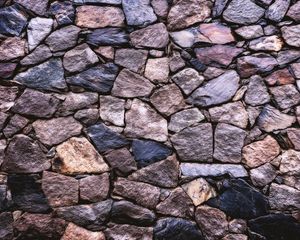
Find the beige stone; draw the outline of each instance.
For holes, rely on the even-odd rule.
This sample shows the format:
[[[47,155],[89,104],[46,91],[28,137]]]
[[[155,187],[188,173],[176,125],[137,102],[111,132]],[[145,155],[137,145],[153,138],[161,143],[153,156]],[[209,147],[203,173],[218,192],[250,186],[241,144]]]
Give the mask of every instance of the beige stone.
[[[169,60],[166,56],[162,58],[148,59],[145,70],[145,77],[155,82],[164,82],[162,83],[168,82],[169,70]]]
[[[16,58],[21,57],[25,55],[25,47],[26,41],[20,38],[16,37],[11,37],[13,38],[8,38],[1,43],[0,46],[0,61],[8,61]]]

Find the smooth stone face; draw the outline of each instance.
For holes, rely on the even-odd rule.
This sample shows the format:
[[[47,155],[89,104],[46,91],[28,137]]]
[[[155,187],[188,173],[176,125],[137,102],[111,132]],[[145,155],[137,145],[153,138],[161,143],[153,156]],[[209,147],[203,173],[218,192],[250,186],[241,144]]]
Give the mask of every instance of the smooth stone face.
[[[204,23],[206,24],[201,24],[199,27],[199,29],[202,34],[209,39],[212,44],[225,44],[231,42],[233,42],[235,39],[231,32],[231,29],[219,23]]]
[[[279,107],[279,108],[284,109],[286,109],[299,104],[300,100],[300,94],[296,88],[293,84],[289,84],[287,85],[279,86],[270,88],[270,91]]]
[[[49,9],[50,14],[54,16],[59,25],[65,25],[72,24],[74,20],[75,14],[75,12],[72,2],[63,1],[65,2],[54,1],[56,2],[51,3]]]
[[[292,143],[294,147],[295,150],[300,150],[300,129],[294,128],[291,128],[287,129],[287,134],[289,139]]]
[[[139,239],[148,240],[152,240],[153,238],[153,229],[150,227],[139,227],[131,225],[125,224],[113,224],[110,228],[106,228],[104,231],[107,238],[118,239],[126,238],[132,240],[141,240]]]
[[[251,41],[249,45],[249,48],[256,51],[280,51],[283,46],[283,42],[278,36],[274,35],[272,36],[262,37]]]
[[[264,79],[257,75],[250,77],[250,81],[245,95],[245,102],[248,104],[253,106],[262,105],[269,102],[270,101],[270,97],[268,93],[268,89],[265,84],[264,81]]]
[[[6,126],[3,130],[5,137],[9,138],[11,137],[22,130],[29,122],[30,121],[26,118],[20,115],[17,114],[10,118],[10,120]]]
[[[93,28],[115,27],[122,27],[124,23],[124,19],[125,19],[123,12],[120,8],[114,7],[106,7],[98,6],[87,5],[83,6],[80,6],[76,8],[76,25],[80,27]]]
[[[36,142],[31,138],[21,134],[13,137],[8,146],[6,152],[3,164],[1,169],[6,172],[23,173],[34,173],[41,172],[50,168],[51,165],[45,154],[42,151],[37,142]]]
[[[287,17],[288,16],[296,21],[298,21],[299,23],[300,19],[300,2],[296,1],[298,2],[294,2],[296,3],[290,7],[287,13]]]
[[[144,70],[144,69],[148,54],[148,51],[144,50],[129,49],[123,48],[125,49],[117,49],[115,55],[115,63],[132,71],[141,74]]]
[[[110,96],[100,96],[100,116],[102,120],[107,121],[115,125],[120,126],[124,126],[125,106],[125,100],[117,98]]]
[[[74,205],[78,203],[79,188],[77,180],[71,177],[66,176],[52,172],[44,171],[43,174],[42,183],[42,187],[43,191],[45,194],[49,204],[52,207],[58,207],[65,206]]]
[[[114,84],[112,91],[112,95],[118,97],[123,97],[127,98],[140,97],[149,95],[152,91],[154,87],[154,85],[147,79],[138,74],[134,73],[127,69],[123,69],[119,74]]]
[[[297,25],[285,26],[281,28],[282,35],[286,43],[291,46],[296,47],[300,47],[300,35],[299,37],[300,29],[300,24]]]
[[[267,163],[257,168],[250,170],[250,176],[251,180],[254,185],[255,186],[262,187],[268,184],[274,180],[277,174],[276,173],[276,169],[269,163]]]
[[[235,94],[239,87],[239,82],[240,78],[236,72],[232,70],[226,72],[220,76],[210,81],[203,86],[198,88],[189,98],[188,101],[193,104],[197,106],[206,107],[223,103],[230,100]]]
[[[244,26],[234,30],[239,35],[245,39],[252,39],[260,37],[264,35],[263,28],[259,25],[252,25],[248,26]]]
[[[63,236],[62,236],[61,240],[72,240],[77,239],[94,240],[105,240],[105,235],[101,232],[94,232],[87,230],[72,223],[69,223],[65,231]]]
[[[212,162],[213,146],[213,138],[212,127],[210,123],[203,123],[193,127],[189,127],[177,133],[171,137],[171,141],[179,156],[181,161],[187,161],[208,162]]]
[[[87,70],[67,78],[66,80],[69,84],[81,87],[88,90],[101,93],[109,93],[111,90],[118,73],[119,69],[117,66],[112,63],[108,63],[106,64],[100,65],[90,68]]]
[[[37,47],[36,46],[35,50],[21,60],[20,63],[23,65],[33,65],[38,64],[52,57],[52,54],[48,46],[44,45],[41,45]]]
[[[18,37],[12,37],[4,40],[0,45],[0,50],[1,54],[0,57],[0,61],[7,61],[21,57],[23,57],[25,54],[25,49],[26,41]]]
[[[168,30],[167,32],[166,26],[162,23],[156,23],[158,24],[151,25],[145,28],[138,30],[135,31],[130,34],[130,39],[133,46],[137,48],[149,47],[150,48],[162,48],[166,47],[169,41]]]
[[[168,81],[169,71],[169,58],[166,57],[162,58],[148,59],[145,70],[145,77],[149,79],[154,82],[166,82]]]
[[[58,144],[68,139],[69,138],[80,134],[81,132],[82,127],[80,123],[76,121],[73,117],[61,117],[57,118],[54,118],[50,120],[38,120],[33,123],[33,127],[36,133],[37,138],[42,142],[47,145],[50,146]]]
[[[45,15],[45,14],[47,10],[48,0],[15,0],[14,2],[18,3],[27,9],[39,15]]]
[[[288,175],[297,175],[297,173],[299,170],[300,156],[300,152],[291,149],[286,151],[281,155],[281,162],[279,170],[280,170],[280,173]]]
[[[104,28],[102,29],[97,29],[95,30],[87,36],[87,43],[88,43],[94,46],[113,45],[118,45],[127,44],[129,41],[129,37],[127,33],[123,30],[120,28]]]
[[[275,0],[269,7],[266,12],[265,15],[266,18],[276,22],[280,22],[282,20],[286,13],[290,5],[290,0]]]
[[[292,84],[296,81],[295,80],[293,76],[288,69],[289,68],[285,68],[285,69],[278,70],[269,75],[265,80],[268,84],[269,85],[273,86],[274,85],[281,85]]]
[[[42,90],[58,92],[67,88],[67,86],[64,77],[64,72],[61,60],[56,58],[52,58],[49,60],[39,65],[33,67],[24,72],[17,74],[14,80],[16,82],[27,87],[35,89]]]

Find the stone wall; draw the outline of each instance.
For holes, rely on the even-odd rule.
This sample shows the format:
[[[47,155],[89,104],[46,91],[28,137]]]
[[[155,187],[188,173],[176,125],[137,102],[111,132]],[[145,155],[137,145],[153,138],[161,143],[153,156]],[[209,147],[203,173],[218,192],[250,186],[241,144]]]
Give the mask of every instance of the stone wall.
[[[82,0],[65,1],[45,0],[0,0],[0,240],[43,240],[233,240],[299,240],[300,232],[300,83],[300,1],[292,0]]]

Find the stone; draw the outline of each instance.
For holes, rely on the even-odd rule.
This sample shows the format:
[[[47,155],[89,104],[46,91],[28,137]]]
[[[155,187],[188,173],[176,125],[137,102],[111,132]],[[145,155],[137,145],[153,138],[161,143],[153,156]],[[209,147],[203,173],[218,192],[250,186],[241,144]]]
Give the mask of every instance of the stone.
[[[148,226],[152,224],[155,220],[156,217],[154,213],[150,210],[146,208],[141,207],[130,202],[122,200],[123,201],[114,202],[112,206],[111,214],[111,218],[113,222],[120,223],[124,223],[141,226]]]
[[[0,34],[19,36],[20,36],[24,28],[26,27],[27,23],[27,18],[28,18],[27,14],[22,11],[20,7],[16,4],[6,7],[0,9]],[[12,21],[15,24],[11,24]]]
[[[268,54],[262,53],[258,53],[250,55],[241,57],[237,59],[237,68],[239,73],[242,78],[246,78],[256,74],[263,73],[270,71],[278,64],[275,58]]]
[[[239,81],[240,79],[238,74],[233,70],[229,70],[220,76],[210,81],[204,85],[195,90],[189,98],[188,102],[194,105],[202,107],[206,107],[215,105],[223,103],[229,101],[235,94],[239,87]]]
[[[197,71],[192,68],[186,68],[184,69],[173,76],[172,75],[172,79],[186,95],[188,95],[194,91],[197,87],[201,85],[201,84],[204,80],[204,77],[200,75]]]
[[[17,115],[12,116],[6,126],[3,130],[5,137],[9,138],[11,137],[22,130],[22,129],[26,127],[26,126],[29,122],[30,121],[26,118],[20,115],[16,114]]]
[[[223,240],[248,240],[248,236],[243,234],[227,234],[226,236],[221,239]]]
[[[26,41],[18,37],[10,37],[1,42],[0,46],[0,50],[1,54],[0,57],[0,61],[7,61],[12,60],[17,58],[22,57],[25,55],[25,49]]]
[[[277,60],[278,62],[281,66],[287,63],[289,63],[297,59],[298,59],[300,51],[295,50],[291,49],[291,50],[280,51],[277,56]]]
[[[261,77],[257,75],[251,77],[248,85],[247,90],[245,94],[245,102],[250,105],[254,106],[261,105],[268,103],[270,101],[270,97],[268,93],[268,90],[264,82],[264,79]]]
[[[94,108],[90,108],[92,109],[85,109],[79,110],[74,114],[74,118],[82,123],[87,126],[88,126],[92,125],[96,123],[99,117],[99,113],[98,109]]]
[[[158,49],[166,47],[169,42],[169,37],[168,32],[165,25],[162,23],[156,23],[158,24],[151,25],[142,29],[134,31],[130,35],[131,44],[135,47],[138,48],[142,48],[146,47],[150,48],[154,48]]]
[[[3,78],[10,78],[13,74],[17,66],[17,64],[15,63],[0,63],[0,79]]]
[[[236,233],[242,233],[246,232],[247,228],[247,224],[246,220],[242,219],[234,219],[230,221],[228,227],[229,232]]]
[[[287,134],[289,139],[292,143],[294,147],[295,150],[300,150],[300,140],[299,142],[300,136],[300,130],[296,128],[290,128],[288,129],[287,130]]]
[[[5,113],[1,112],[0,113],[0,130],[2,130],[5,126],[7,122],[9,115]]]
[[[287,16],[291,18],[297,22],[299,22],[300,20],[300,15],[299,17],[300,11],[300,3],[298,2],[294,2],[296,3],[292,5],[289,9],[287,13]]]
[[[48,59],[52,57],[52,54],[48,46],[44,45],[39,45],[41,46],[36,47],[30,54],[23,58],[20,62],[21,64],[26,66],[29,65],[35,65],[43,62]]]
[[[48,202],[51,207],[58,207],[74,205],[78,203],[79,187],[78,181],[74,178],[55,173],[46,171],[43,172],[42,185],[42,189],[47,198]]]
[[[234,41],[235,39],[231,32],[231,29],[228,27],[216,22],[217,23],[208,23],[200,24],[199,29],[201,33],[202,34],[207,38],[208,38],[211,43],[214,44],[224,44],[229,43]]]
[[[147,104],[140,100],[134,99],[132,102],[131,108],[125,113],[125,118],[126,126],[124,132],[127,137],[135,138],[139,138],[139,137],[153,140],[163,142],[167,140],[168,131],[167,126],[167,120],[161,116],[152,108]]]
[[[173,156],[170,156],[165,160],[160,161],[138,170],[131,174],[128,178],[129,180],[145,182],[156,186],[169,188],[172,187],[176,187],[178,182],[179,172],[179,164],[177,160],[175,155],[171,155]]]
[[[168,217],[170,218],[163,218],[159,219],[154,227],[154,240],[204,240],[204,239],[201,232],[195,223],[181,218],[174,218]]]
[[[151,4],[156,15],[160,17],[166,18],[168,14],[169,9],[169,5],[167,0],[152,0],[151,3]]]
[[[228,1],[229,0],[216,0],[214,3],[214,5],[212,11],[212,15],[213,17],[217,17],[221,16],[222,13],[225,8]]]
[[[248,25],[250,26],[245,26],[235,29],[235,32],[242,37],[247,40],[256,38],[261,37],[264,35],[263,29],[261,25]]]
[[[198,48],[196,48],[195,51],[197,58],[200,61],[204,64],[208,65],[219,64],[224,66],[228,66],[232,61],[232,60],[240,54],[243,50],[240,48],[224,45],[214,45],[210,47]]]
[[[73,25],[69,26],[63,27],[53,32],[49,35],[45,41],[47,45],[48,45],[52,52],[55,52],[65,50],[73,47],[76,45],[78,36],[81,29]]]
[[[102,123],[100,123],[90,126],[86,129],[87,134],[90,138],[96,147],[99,152],[105,152],[112,149],[117,149],[125,146],[129,144],[128,140],[126,138],[110,129]]]
[[[94,28],[117,27],[122,27],[124,24],[124,20],[125,18],[123,12],[120,8],[116,7],[107,7],[88,5],[83,5],[85,6],[80,6],[76,8],[76,18],[75,22],[78,27]]]
[[[269,162],[279,155],[280,151],[280,147],[276,140],[272,137],[268,135],[267,137],[266,137],[262,140],[254,142],[244,147],[242,153],[243,151],[243,156],[245,164],[251,168],[254,168]]]
[[[267,132],[271,132],[275,130],[277,130],[284,129],[290,127],[295,121],[296,123],[296,118],[293,116],[281,112],[275,108],[270,105],[266,105],[261,112],[258,117],[257,122],[258,127],[262,130]]]
[[[178,72],[176,71],[180,70],[186,66],[185,62],[182,58],[179,52],[174,52],[172,56],[169,59],[169,67],[171,72]]]
[[[88,229],[93,231],[97,231],[102,229],[105,222],[108,220],[112,205],[112,200],[111,199],[103,201],[97,203],[89,204],[85,204],[73,206],[61,207],[55,209],[55,215],[65,220],[73,223],[77,225]]]
[[[105,28],[101,29],[97,29],[95,30],[87,36],[87,43],[93,45],[91,46],[95,46],[112,45],[112,46],[126,44],[129,42],[129,37],[128,35],[123,29],[119,28]]]
[[[289,68],[283,68],[285,69],[281,69],[274,72],[267,77],[266,76],[265,80],[268,84],[269,85],[273,86],[274,85],[281,85],[292,84],[296,81],[295,80],[293,76],[288,69]]]
[[[196,58],[193,58],[189,60],[189,62],[193,68],[200,72],[204,72],[206,70],[207,66],[202,63]]]
[[[18,3],[28,10],[32,11],[33,12],[38,15],[45,15],[47,10],[48,0],[15,0],[14,2]]]
[[[112,89],[112,95],[118,97],[122,97],[129,98],[147,96],[151,93],[154,87],[154,85],[147,79],[138,74],[135,73],[127,69],[123,69],[119,74],[114,83],[114,85]]]
[[[196,44],[197,43],[211,43],[209,39],[202,34],[200,33],[199,26],[198,28],[194,27],[186,29],[180,31],[172,32],[170,32],[170,34],[174,42],[178,45],[183,48],[189,48]]]
[[[111,63],[107,63],[107,64],[100,65],[90,68],[87,70],[82,72],[66,78],[67,83],[68,83],[75,86],[81,87],[88,90],[101,93],[106,93],[106,94],[110,92],[113,86],[115,80],[119,71],[119,69],[115,64]]]
[[[144,50],[140,50],[125,48],[123,49],[117,49],[115,55],[115,63],[130,70],[139,74],[141,74],[144,70],[148,54],[148,51]]]
[[[94,49],[95,52],[99,54],[103,57],[109,60],[113,60],[115,56],[115,51],[113,47],[109,46],[99,46],[98,48]]]
[[[74,3],[79,4],[93,4],[97,3],[95,4],[99,3],[108,4],[117,5],[121,4],[121,1],[123,0],[73,0]]]
[[[274,98],[280,109],[286,109],[299,104],[300,100],[300,94],[296,88],[293,84],[286,84],[288,85],[284,85],[270,88],[270,91]]]
[[[66,70],[70,72],[80,72],[86,69],[87,67],[92,65],[98,62],[99,60],[97,56],[91,49],[88,45],[84,43],[84,44],[78,46],[65,53],[63,60],[63,65]]]
[[[250,172],[250,177],[252,182],[254,186],[263,187],[272,182],[275,178],[277,174],[276,173],[276,169],[269,163],[267,163],[257,168],[251,169]]]
[[[216,198],[212,199],[208,201],[208,205],[219,209],[229,216],[233,218],[252,219],[267,214],[269,209],[268,202],[264,195],[252,187],[242,179],[233,179],[229,180],[225,180],[222,187],[222,193]]]
[[[64,77],[64,72],[61,60],[57,58],[51,58],[51,59],[39,65],[33,67],[24,72],[22,72],[16,75],[13,81],[30,88],[41,90],[51,91],[58,92],[63,90],[67,88],[67,86]]]
[[[110,96],[100,96],[100,116],[102,120],[107,121],[115,125],[120,126],[124,126],[125,106],[125,100],[117,98]]]
[[[65,25],[72,24],[74,20],[75,16],[75,10],[72,4],[72,2],[67,1],[59,2],[61,1],[56,1],[52,3],[51,2],[49,9],[49,13],[53,16],[54,16],[59,26],[60,25]]]
[[[114,224],[110,227],[105,229],[104,232],[107,238],[116,239],[121,239],[123,238],[133,240],[142,240],[140,239],[147,240],[152,240],[153,233],[153,229],[150,227],[138,227],[133,225],[123,224]]]
[[[1,166],[4,160],[5,156],[5,150],[7,146],[6,141],[7,140],[0,140],[0,166]],[[0,208],[1,210],[1,206]]]
[[[209,112],[211,119],[212,122],[225,123],[234,125],[240,128],[246,128],[248,124],[248,114],[242,102],[238,101],[239,102],[235,102],[224,104],[220,106],[214,107],[209,109]]]
[[[164,83],[168,82],[169,70],[169,58],[165,57],[162,58],[148,59],[145,70],[145,77],[149,79],[153,82]]]
[[[38,143],[29,137],[21,134],[14,136],[7,146],[6,152],[3,164],[1,169],[6,172],[23,173],[36,173],[41,172],[50,168],[51,166],[49,160],[47,160],[46,156],[42,151]]]
[[[268,8],[265,13],[265,17],[270,20],[272,21],[279,22],[283,19],[290,5],[290,0],[275,0]]]
[[[72,223],[69,223],[65,231],[63,236],[62,236],[61,240],[79,240],[83,239],[88,240],[105,240],[105,235],[101,232],[94,232],[87,230]]]
[[[93,146],[86,138],[82,137],[74,137],[61,144],[57,146],[56,150],[57,154],[56,158],[53,163],[53,168],[58,172],[64,174],[68,174],[72,175],[90,173],[102,173],[108,171],[109,169],[108,165],[106,164],[101,155],[97,152]]]
[[[84,177],[79,180],[79,185],[80,199],[85,201],[94,202],[99,202],[106,199],[109,193],[110,186],[109,175],[108,173],[104,173],[100,175],[92,175]]]
[[[186,1],[176,1],[174,5],[171,8],[169,12],[167,20],[168,22],[168,29],[171,30],[176,30],[185,28],[190,26],[196,23],[204,21],[204,20],[210,16],[211,10],[212,5],[211,2],[204,0],[190,0]]]
[[[206,239],[215,239],[219,238],[224,237],[228,230],[228,223],[226,217],[226,216],[223,212],[218,209],[207,206],[198,206],[196,210],[195,215],[195,219],[197,223],[201,229]]]
[[[128,25],[139,26],[145,26],[150,24],[156,21],[157,19],[152,7],[150,4],[150,0],[126,0],[122,1],[122,6],[126,17],[126,21]]]
[[[211,198],[216,197],[217,194],[216,193],[213,187],[203,178],[198,178],[188,183],[186,183],[181,186],[182,188],[192,200],[194,205],[197,206],[198,206],[205,202]]]
[[[34,49],[48,36],[52,29],[53,24],[53,20],[50,18],[45,18],[38,17],[31,19],[31,20],[28,25],[27,29],[28,43],[29,50],[31,51]]]
[[[223,13],[223,17],[226,21],[244,25],[251,24],[257,22],[264,14],[265,10],[261,7],[257,5],[253,2],[250,0],[240,1],[242,0],[234,0],[229,3],[229,4]]]
[[[210,162],[212,162],[213,148],[213,138],[212,127],[210,123],[203,123],[196,126],[189,127],[184,129],[178,133],[174,134],[171,138],[171,141],[182,162],[183,161]]]
[[[12,87],[0,86],[0,110],[4,112],[8,111],[14,104],[14,100],[17,98],[18,92],[18,87]]]
[[[72,117],[58,117],[60,118],[55,118],[48,120],[37,120],[33,123],[33,127],[36,133],[37,138],[43,143],[49,146],[56,145],[72,137],[80,134],[82,129],[82,128],[81,124]]]
[[[294,47],[300,47],[300,39],[299,35],[300,31],[300,24],[297,25],[285,26],[284,26],[281,28],[282,36],[287,44]]]
[[[300,78],[300,63],[294,63],[292,64],[291,65],[292,71],[294,74],[296,78]]]
[[[164,215],[177,217],[188,218],[192,218],[194,214],[194,206],[192,201],[189,197],[183,190],[183,189],[179,187],[169,192],[168,196],[161,202],[156,206],[156,209],[157,213]]]
[[[120,196],[133,201],[142,206],[147,208],[154,209],[158,203],[160,199],[160,190],[159,188],[146,183],[133,181],[130,181],[125,178],[118,178],[116,182],[114,183],[114,187],[113,194]]]
[[[281,50],[283,46],[283,42],[278,36],[274,35],[273,36],[269,36],[263,37],[250,41],[249,46],[249,48],[255,51],[279,51]]]
[[[281,185],[274,183],[272,183],[270,187],[269,194],[269,201],[271,209],[282,210],[288,210],[299,209],[300,203],[300,191],[293,188],[285,185]]]
[[[279,169],[281,174],[290,175],[297,175],[299,170],[300,154],[299,152],[291,149],[286,151],[281,155],[281,163]]]
[[[0,213],[0,238],[4,240],[9,240],[13,239],[14,234],[13,231],[13,222],[14,222],[12,213],[8,212],[4,212]]]

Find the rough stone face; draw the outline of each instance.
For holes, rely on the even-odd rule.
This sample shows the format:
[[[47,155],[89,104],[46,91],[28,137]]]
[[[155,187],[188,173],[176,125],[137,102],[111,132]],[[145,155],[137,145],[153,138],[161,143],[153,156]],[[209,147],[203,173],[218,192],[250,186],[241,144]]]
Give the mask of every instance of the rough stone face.
[[[17,97],[18,91],[18,87],[10,87],[0,86],[0,110],[4,112],[11,108],[14,104],[14,101]]]
[[[2,165],[2,170],[7,172],[22,173],[34,173],[41,172],[50,168],[51,165],[45,154],[44,154],[36,141],[27,136],[21,134],[13,137],[8,146],[6,150],[4,161]]]
[[[5,137],[9,138],[11,137],[22,130],[22,129],[26,127],[26,126],[29,122],[29,120],[21,115],[15,114],[15,115],[11,117],[9,122],[8,122],[6,126],[3,130]]]
[[[120,8],[114,7],[103,7],[99,6],[85,5],[86,6],[81,6],[77,7],[76,12],[76,25],[80,27],[93,28],[115,27],[120,27],[124,25],[124,20],[125,18],[123,12]]]
[[[42,188],[47,198],[48,202],[51,207],[58,207],[65,206],[74,205],[78,203],[78,192],[79,188],[78,181],[74,178],[55,173],[46,171],[43,172],[42,184]]]
[[[9,78],[13,75],[15,68],[16,70],[17,64],[15,63],[0,63],[0,78]]]
[[[253,169],[250,170],[250,177],[252,182],[255,186],[262,187],[268,184],[274,180],[277,174],[276,173],[276,169],[269,163],[267,163],[257,168]]]
[[[165,57],[163,58],[148,59],[145,70],[145,77],[149,79],[154,82],[161,82],[163,83],[168,81],[169,71],[169,58]]]
[[[65,231],[63,236],[62,236],[61,240],[78,240],[82,239],[89,240],[105,240],[105,235],[101,232],[94,232],[87,230],[72,223],[69,223]]]
[[[244,26],[234,30],[239,35],[245,39],[252,39],[260,37],[264,35],[263,28],[259,25],[252,25],[248,26]]]
[[[300,9],[300,4],[299,2],[295,2],[295,4],[290,7],[287,13],[287,17],[288,16],[296,21],[298,21],[299,23],[300,19],[300,15],[299,17]]]
[[[48,46],[44,45],[41,45],[37,47],[36,46],[35,50],[21,60],[20,63],[23,65],[33,65],[38,64],[52,57],[52,54]]]
[[[62,2],[56,1],[52,3],[51,2],[49,9],[49,13],[54,16],[59,25],[65,25],[72,24],[74,20],[75,15],[75,11],[72,3],[67,1]]]
[[[147,58],[148,54],[148,51],[144,50],[138,50],[126,48],[122,49],[117,49],[115,55],[115,63],[130,70],[139,74],[143,72]]]
[[[121,239],[123,238],[133,240],[139,240],[143,239],[144,240],[152,240],[153,238],[153,229],[150,227],[139,227],[131,225],[123,224],[113,224],[112,226],[104,230],[105,234],[107,238],[116,239]]]
[[[66,174],[73,174],[96,173],[101,173],[105,172],[109,170],[108,165],[104,161],[102,157],[95,149],[91,143],[86,139],[82,137],[78,138],[74,137],[61,144],[56,148],[57,154],[57,159],[54,160],[54,167],[58,172]]]
[[[272,36],[262,37],[251,41],[249,45],[250,49],[257,51],[280,51],[283,46],[283,42],[278,36],[274,35]]]
[[[2,212],[0,215],[0,235],[1,239],[5,240],[9,240],[13,239],[14,234],[13,231],[13,222],[14,222],[12,213],[8,212]]]
[[[270,101],[270,97],[268,93],[268,90],[264,82],[264,79],[257,75],[250,77],[250,81],[245,95],[245,102],[248,104],[253,106],[262,105],[269,102]]]
[[[61,117],[59,118],[54,118],[50,120],[38,120],[33,123],[33,127],[36,133],[38,139],[43,143],[50,146],[58,144],[68,139],[69,138],[80,134],[81,132],[82,127],[80,123],[76,121],[73,117]]]
[[[300,47],[300,39],[299,35],[300,31],[300,24],[297,25],[287,26],[282,27],[281,29],[282,35],[285,41],[288,45],[296,47]]]
[[[269,7],[265,13],[265,16],[266,18],[276,22],[280,22],[282,20],[286,13],[288,9],[290,4],[290,0],[275,0]]]
[[[15,0],[14,2],[18,3],[27,9],[35,13],[36,14],[41,15],[45,15],[46,11],[47,11],[47,7],[48,1],[42,0]]]
[[[231,32],[231,29],[219,23],[209,23],[207,24],[201,24],[199,27],[200,32],[207,38],[209,39],[211,43],[216,44],[224,44],[229,43],[234,41],[235,39]]]
[[[0,50],[1,54],[0,57],[0,61],[7,61],[21,57],[23,57],[25,54],[25,47],[26,41],[18,37],[12,37],[4,40],[0,45]]]
[[[169,4],[168,4],[167,0],[152,0],[151,3],[152,6],[156,15],[160,17],[166,18],[167,17],[169,8]]]
[[[289,139],[292,143],[294,147],[295,150],[300,150],[300,140],[299,142],[300,136],[300,130],[296,128],[290,128],[288,129],[287,130],[287,134]]]
[[[300,100],[300,94],[296,88],[291,84],[286,84],[288,85],[279,86],[270,88],[270,91],[279,107],[279,108],[284,109],[289,108],[295,105],[299,104]]]
[[[149,95],[152,91],[154,87],[154,85],[147,79],[127,69],[123,69],[119,74],[115,81],[112,91],[112,96],[131,98],[136,97],[140,97]]]
[[[99,113],[98,109],[94,108],[90,108],[92,109],[85,109],[79,110],[74,114],[74,118],[79,121],[85,125],[89,126],[95,124],[97,121],[99,117]]]
[[[120,28],[104,28],[102,29],[97,29],[95,30],[87,36],[87,43],[88,43],[94,46],[105,45],[120,45],[125,44],[129,42],[129,38],[127,33],[123,30]]]
[[[110,96],[100,96],[100,116],[102,120],[107,121],[115,125],[120,126],[124,126],[125,106],[125,100],[117,98]]]
[[[297,175],[298,170],[299,171],[300,153],[291,149],[289,150],[284,152],[281,156],[281,162],[279,170],[280,170],[280,173],[288,175]]]
[[[274,86],[272,85],[282,85],[291,84],[295,82],[295,80],[293,76],[287,68],[286,68],[274,72],[266,78],[265,77],[265,81],[269,84],[268,85]]]

